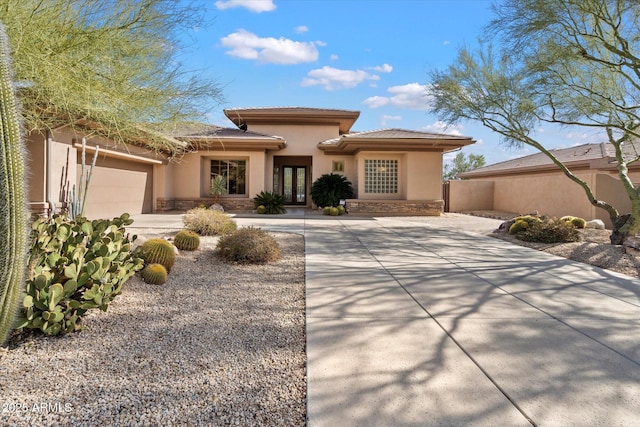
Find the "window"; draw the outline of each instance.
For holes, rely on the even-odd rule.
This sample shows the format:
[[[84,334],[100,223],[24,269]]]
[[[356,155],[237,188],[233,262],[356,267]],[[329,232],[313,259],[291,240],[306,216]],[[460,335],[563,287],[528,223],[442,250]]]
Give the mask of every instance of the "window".
[[[364,166],[365,170],[364,176],[365,180],[364,184],[365,188],[365,193],[387,194],[392,193],[398,193],[398,160],[365,160]]]
[[[211,160],[211,171],[210,178],[212,182],[216,176],[222,176],[226,182],[226,186],[227,194],[232,195],[242,195],[246,194],[246,160]]]

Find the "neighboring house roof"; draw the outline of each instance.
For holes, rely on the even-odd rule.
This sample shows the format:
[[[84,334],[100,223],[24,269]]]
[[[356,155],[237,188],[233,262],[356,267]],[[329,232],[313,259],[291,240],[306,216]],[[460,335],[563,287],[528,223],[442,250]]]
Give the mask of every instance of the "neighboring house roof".
[[[597,144],[586,144],[564,149],[553,149],[549,150],[557,159],[571,169],[581,168],[598,169],[614,169],[617,164],[614,146],[605,142]],[[475,178],[502,175],[518,174],[532,172],[543,172],[553,170],[558,170],[558,166],[554,164],[550,158],[542,152],[490,165],[458,174],[458,178]],[[639,143],[627,143],[622,146],[626,158],[631,159],[638,157]]]
[[[245,125],[262,124],[293,124],[338,125],[340,134],[348,133],[353,125],[360,115],[360,111],[348,110],[319,108],[301,107],[256,107],[254,108],[236,108],[224,110],[225,115],[238,127]]]
[[[196,149],[205,148],[211,150],[223,150],[231,148],[235,150],[278,150],[284,148],[286,145],[284,138],[277,136],[271,136],[255,132],[243,131],[238,129],[200,123],[184,123],[172,130],[172,136],[179,140],[187,142],[192,149]]]
[[[475,142],[471,137],[423,132],[400,129],[382,129],[372,131],[344,134],[337,138],[330,139],[319,143],[318,148],[328,153],[354,153],[363,149],[388,151],[392,150],[415,151],[426,151],[449,152],[471,144]]]

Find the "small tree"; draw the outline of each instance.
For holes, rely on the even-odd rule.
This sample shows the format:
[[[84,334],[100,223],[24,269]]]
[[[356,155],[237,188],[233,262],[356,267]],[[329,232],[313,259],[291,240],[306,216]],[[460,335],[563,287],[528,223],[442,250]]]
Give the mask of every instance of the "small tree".
[[[461,47],[455,64],[442,71],[434,71],[431,75],[435,113],[451,124],[465,119],[478,121],[501,135],[506,143],[514,146],[529,145],[544,153],[570,179],[582,187],[590,203],[608,213],[614,226],[611,238],[612,244],[622,244],[626,237],[640,231],[640,187],[636,188],[629,177],[628,165],[640,159],[640,154],[633,143],[640,138],[640,33],[637,28],[640,17],[640,4],[635,0],[598,1],[594,0],[510,0],[495,7],[496,17],[487,29],[485,41],[476,52]],[[597,199],[588,183],[577,176],[555,157],[531,131],[545,123],[579,127],[602,131],[615,151],[619,176],[632,206],[631,213],[622,216],[609,201]]]
[[[470,171],[485,166],[485,159],[484,155],[469,154],[467,157],[464,152],[458,152],[450,164],[445,164],[443,168],[443,181],[447,181],[457,179],[457,175],[460,173]]]

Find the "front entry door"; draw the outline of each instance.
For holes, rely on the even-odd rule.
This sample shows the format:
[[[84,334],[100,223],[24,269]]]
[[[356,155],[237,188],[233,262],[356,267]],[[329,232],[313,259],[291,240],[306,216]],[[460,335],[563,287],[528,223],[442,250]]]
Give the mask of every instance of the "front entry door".
[[[307,185],[306,172],[307,167],[289,166],[283,166],[283,193],[285,197],[285,204],[297,204],[306,205],[306,189]]]

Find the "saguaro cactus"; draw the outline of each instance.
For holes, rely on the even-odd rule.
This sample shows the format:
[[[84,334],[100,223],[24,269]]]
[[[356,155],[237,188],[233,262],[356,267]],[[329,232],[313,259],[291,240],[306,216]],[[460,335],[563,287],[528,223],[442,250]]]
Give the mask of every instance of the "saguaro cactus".
[[[12,327],[17,314],[19,300],[24,284],[28,231],[28,213],[26,205],[25,170],[25,157],[21,133],[15,89],[12,79],[10,52],[8,39],[3,25],[0,22],[0,252],[0,345],[5,341]]]

